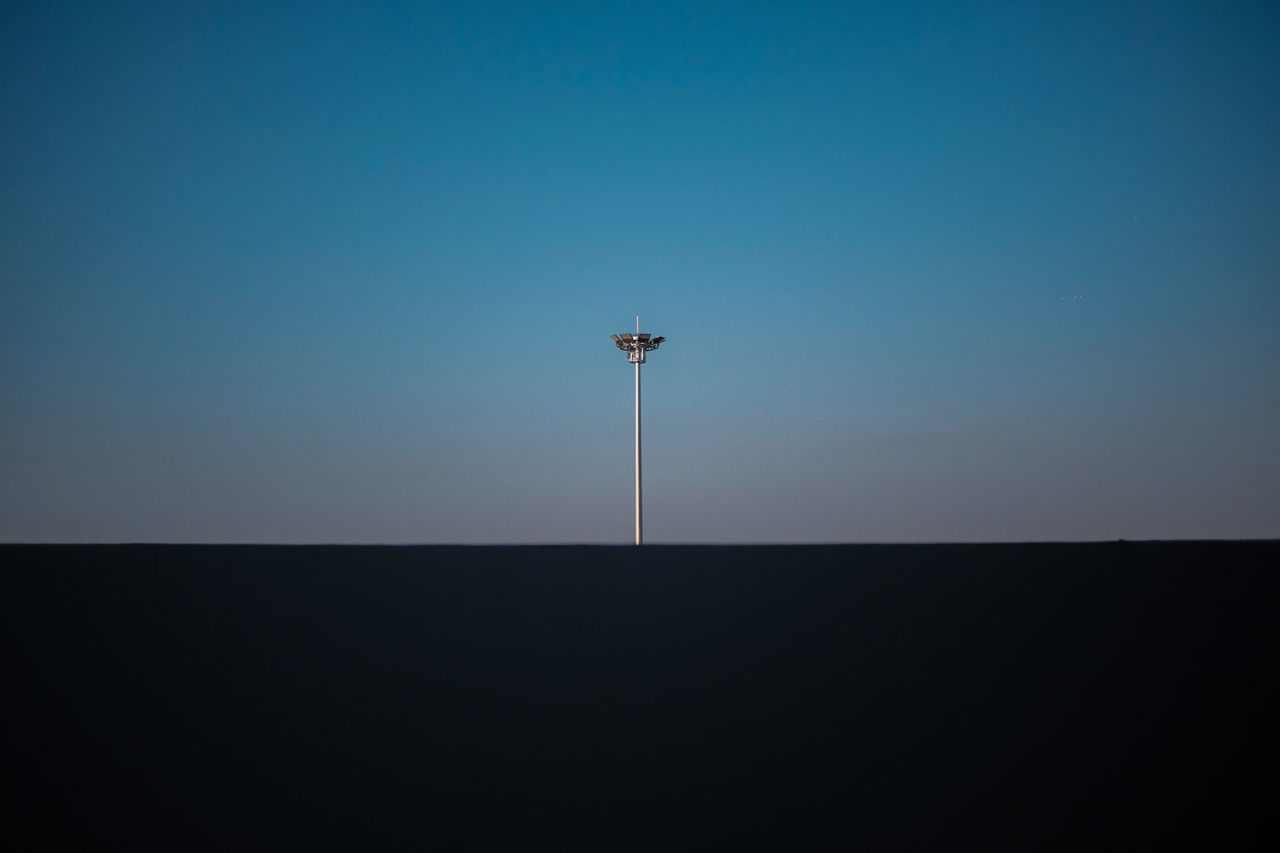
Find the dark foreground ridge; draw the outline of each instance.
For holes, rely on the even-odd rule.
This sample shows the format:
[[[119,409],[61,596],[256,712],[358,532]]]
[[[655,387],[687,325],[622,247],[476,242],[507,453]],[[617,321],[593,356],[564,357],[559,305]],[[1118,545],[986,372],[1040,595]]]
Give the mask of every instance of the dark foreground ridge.
[[[585,547],[0,546],[6,666],[5,762],[11,785],[9,834],[159,849],[462,847],[590,846],[594,849],[733,846],[788,849],[1168,848],[1275,849],[1277,735],[1275,598],[1280,541],[933,546]]]

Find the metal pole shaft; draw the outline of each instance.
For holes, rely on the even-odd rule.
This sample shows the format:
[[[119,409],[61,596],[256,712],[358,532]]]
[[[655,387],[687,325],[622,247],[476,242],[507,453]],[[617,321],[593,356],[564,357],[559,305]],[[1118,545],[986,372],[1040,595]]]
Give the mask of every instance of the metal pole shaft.
[[[636,373],[635,396],[635,545],[642,545],[642,499],[641,476],[641,418],[640,363],[637,359],[635,366]]]

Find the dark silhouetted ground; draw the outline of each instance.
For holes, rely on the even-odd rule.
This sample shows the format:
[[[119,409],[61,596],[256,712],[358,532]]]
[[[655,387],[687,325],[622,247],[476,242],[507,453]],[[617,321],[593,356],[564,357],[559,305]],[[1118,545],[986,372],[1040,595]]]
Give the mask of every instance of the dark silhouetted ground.
[[[9,835],[155,849],[508,847],[849,849],[1126,848],[1274,849],[1277,809],[1276,592],[1280,542],[770,547],[400,547],[1,546]]]

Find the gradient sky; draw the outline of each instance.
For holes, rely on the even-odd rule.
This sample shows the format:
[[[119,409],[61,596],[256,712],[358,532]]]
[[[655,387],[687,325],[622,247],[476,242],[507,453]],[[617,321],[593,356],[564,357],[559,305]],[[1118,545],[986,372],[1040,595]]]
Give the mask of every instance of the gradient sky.
[[[1280,6],[1273,2],[739,3],[7,3],[0,15],[0,539],[10,541],[363,542],[627,542],[632,534],[632,370],[608,337],[635,323],[669,339],[644,368],[646,541],[660,542],[942,541],[1280,537]]]

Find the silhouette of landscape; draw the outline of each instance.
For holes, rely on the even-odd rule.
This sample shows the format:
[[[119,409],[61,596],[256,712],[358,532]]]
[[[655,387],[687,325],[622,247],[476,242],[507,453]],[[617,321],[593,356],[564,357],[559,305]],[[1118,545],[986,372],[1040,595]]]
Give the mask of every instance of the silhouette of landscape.
[[[1258,849],[1274,841],[1276,733],[1274,598],[1280,541],[952,545],[537,547],[180,546],[176,545],[0,546],[8,662],[6,747],[16,837],[149,848],[476,846],[635,848],[725,845],[804,849],[1150,848],[1189,841],[1205,849]]]

